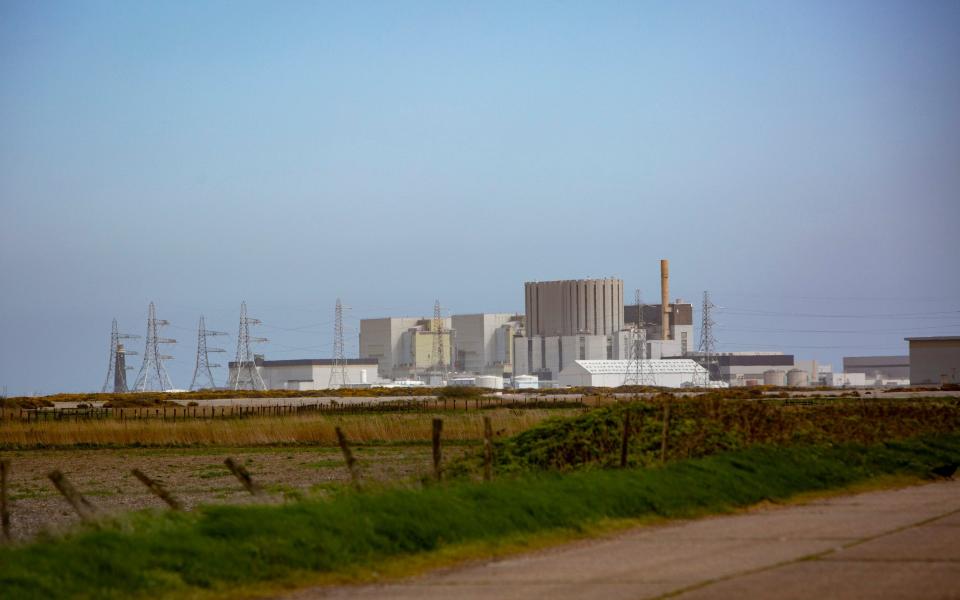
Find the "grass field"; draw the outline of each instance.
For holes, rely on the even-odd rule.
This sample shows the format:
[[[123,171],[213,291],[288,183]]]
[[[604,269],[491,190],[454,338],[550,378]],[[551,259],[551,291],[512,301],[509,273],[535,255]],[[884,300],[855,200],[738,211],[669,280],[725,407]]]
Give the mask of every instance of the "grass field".
[[[204,507],[190,513],[142,512],[106,520],[63,536],[0,549],[0,598],[93,598],[236,597],[250,586],[280,586],[315,581],[325,574],[348,573],[391,559],[491,540],[532,536],[545,532],[578,531],[605,519],[633,519],[647,516],[684,517],[729,510],[763,501],[780,502],[800,493],[836,488],[894,472],[922,477],[932,466],[960,459],[960,434],[869,446],[856,444],[779,448],[760,446],[703,458],[680,461],[655,469],[602,470],[590,469],[565,474],[545,473],[503,478],[487,484],[463,481],[420,488],[398,487],[341,493],[326,499],[307,499],[279,505]]]
[[[341,426],[350,440],[356,442],[425,442],[431,440],[431,418],[440,415],[444,420],[444,438],[453,441],[481,440],[483,433],[482,416],[491,416],[496,431],[503,435],[513,435],[553,416],[573,414],[574,410],[560,409],[489,409],[482,413],[445,411],[442,415],[416,412],[335,416],[311,413],[291,416],[235,419],[126,420],[106,419],[73,421],[5,422],[0,429],[0,450],[61,447],[189,446],[336,445],[335,426]]]

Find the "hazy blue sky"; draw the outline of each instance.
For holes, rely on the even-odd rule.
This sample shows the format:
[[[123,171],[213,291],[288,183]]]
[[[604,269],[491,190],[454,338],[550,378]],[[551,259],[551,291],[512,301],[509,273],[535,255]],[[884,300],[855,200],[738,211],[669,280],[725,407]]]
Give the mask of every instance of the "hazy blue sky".
[[[264,321],[267,358],[329,357],[334,298],[350,304],[348,349],[355,354],[359,317],[430,313],[437,297],[447,313],[523,310],[523,280],[616,275],[656,300],[659,257],[671,258],[673,295],[694,301],[708,288],[719,306],[717,335],[722,350],[778,349],[838,364],[842,355],[906,353],[905,335],[960,334],[960,1],[697,2],[45,2],[1,0],[0,5],[0,382],[11,394],[99,389],[106,373],[110,320],[116,315],[125,331],[144,334],[147,303],[154,300],[179,341],[169,368],[175,386],[187,387],[193,370],[196,319],[203,313],[211,327],[232,332],[226,343],[232,354],[240,300]]]

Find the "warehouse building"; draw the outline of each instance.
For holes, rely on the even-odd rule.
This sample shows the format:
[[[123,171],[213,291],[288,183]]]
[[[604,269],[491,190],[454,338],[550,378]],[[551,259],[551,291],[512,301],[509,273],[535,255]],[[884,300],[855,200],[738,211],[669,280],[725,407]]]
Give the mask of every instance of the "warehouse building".
[[[795,369],[795,360],[793,355],[784,354],[780,352],[729,352],[716,354],[711,365],[713,378],[727,383],[731,386],[756,385],[761,385],[765,383],[769,385],[785,385],[787,381],[787,373]],[[807,383],[812,379],[807,373]]]
[[[843,357],[843,371],[850,374],[863,373],[865,385],[904,385],[909,383],[911,378],[911,364],[909,355],[901,355],[897,356],[877,356]]]
[[[910,385],[931,385],[960,384],[960,336],[936,336],[934,337],[915,337],[905,338],[909,345]]]
[[[632,362],[628,360],[575,360],[572,364],[563,370],[558,377],[560,385],[583,387],[620,387],[630,373]],[[707,371],[695,361],[689,359],[643,360],[645,371],[652,374],[653,385],[673,388],[688,387],[704,380]]]
[[[331,372],[334,366],[334,359],[265,360],[258,356],[255,361],[256,367],[267,389],[304,391],[330,389]],[[378,362],[374,359],[362,359],[352,358],[345,360],[345,371],[348,386],[362,386],[382,383],[377,374]],[[228,364],[229,374],[228,381],[233,381],[236,376],[237,363],[232,361]]]

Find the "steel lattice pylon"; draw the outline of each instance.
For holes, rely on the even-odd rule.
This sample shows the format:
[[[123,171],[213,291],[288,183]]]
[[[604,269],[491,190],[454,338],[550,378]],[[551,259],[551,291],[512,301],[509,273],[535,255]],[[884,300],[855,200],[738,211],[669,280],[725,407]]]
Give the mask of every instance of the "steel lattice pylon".
[[[442,385],[442,381],[446,379],[447,373],[447,365],[444,359],[445,347],[443,338],[444,332],[443,321],[440,302],[436,299],[434,309],[434,313],[432,323],[432,329],[434,333],[434,343],[433,347],[435,360],[434,372],[440,379],[439,385]]]
[[[712,310],[715,306],[710,299],[709,291],[704,291],[701,318],[701,324],[700,339],[698,349],[698,354],[701,360],[701,366],[703,366],[706,372],[698,375],[694,383],[700,387],[708,387],[710,384],[710,376],[712,364],[715,359],[715,349],[716,341],[713,335],[713,327],[715,323],[712,318]]]
[[[133,391],[166,391],[174,389],[164,366],[164,360],[172,360],[172,356],[160,354],[160,344],[171,344],[176,343],[176,339],[161,338],[159,334],[160,328],[169,324],[166,320],[157,319],[155,305],[152,301],[148,310],[147,331],[145,349],[143,360]]]
[[[251,325],[257,325],[262,322],[257,319],[248,317],[246,303],[242,301],[241,308],[235,367],[231,372],[231,379],[227,386],[233,389],[265,390],[266,387],[256,365],[256,357],[252,351],[251,344],[269,341],[265,338],[251,337],[249,330]]]
[[[637,322],[630,335],[631,340],[628,357],[629,362],[623,385],[650,386],[656,386],[656,381],[649,362],[646,356],[646,330],[643,318],[643,307],[640,290],[638,288],[635,292],[635,301],[638,312]]]
[[[344,343],[343,314],[343,307],[340,298],[337,298],[335,308],[334,333],[333,358],[328,386],[333,389],[344,387],[348,386],[348,377],[347,373]]]
[[[218,336],[226,336],[226,332],[215,331],[206,329],[204,316],[201,315],[198,328],[198,343],[195,369],[189,390],[206,388],[213,389],[217,388],[212,372],[212,368],[220,367],[221,365],[209,362],[209,353],[222,353],[227,351],[221,348],[212,348],[207,345],[207,337]]]
[[[128,393],[126,371],[132,367],[126,367],[125,358],[129,355],[136,355],[136,352],[126,350],[120,340],[131,339],[140,339],[139,335],[120,333],[116,317],[112,323],[108,371],[101,392],[106,393],[112,387],[112,393]]]

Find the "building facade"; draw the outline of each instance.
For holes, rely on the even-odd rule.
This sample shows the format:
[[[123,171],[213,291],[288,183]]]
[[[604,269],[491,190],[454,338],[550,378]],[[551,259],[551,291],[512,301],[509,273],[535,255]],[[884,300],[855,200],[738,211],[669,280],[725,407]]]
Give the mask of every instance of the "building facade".
[[[334,359],[265,360],[257,356],[255,361],[256,367],[267,389],[304,391],[330,389],[331,374],[334,366]],[[346,359],[345,371],[348,386],[357,386],[372,385],[383,382],[377,375],[379,363],[374,359]],[[230,362],[228,366],[229,372],[228,381],[233,381],[238,363]]]
[[[960,384],[960,336],[937,336],[935,337],[914,337],[906,338],[909,344],[910,380],[910,385],[931,385]]]
[[[609,335],[623,329],[623,283],[621,279],[609,278],[604,279],[568,280],[525,283],[526,333],[531,336]]]
[[[477,314],[453,315],[451,319],[453,329],[456,333],[454,344],[455,351],[454,360],[455,371],[482,375],[500,375],[512,373],[513,353],[513,337],[521,331],[523,318],[518,315],[507,313],[481,313]]]
[[[576,360],[559,374],[560,385],[583,387],[618,387],[623,385],[630,373],[631,361],[627,360]],[[693,386],[705,380],[706,370],[695,361],[689,359],[645,360],[644,370],[652,375],[654,386],[676,388]]]
[[[887,383],[904,383],[910,381],[911,375],[910,355],[901,355],[897,356],[877,356],[843,357],[843,373],[860,373],[864,375],[865,385],[883,385]]]

